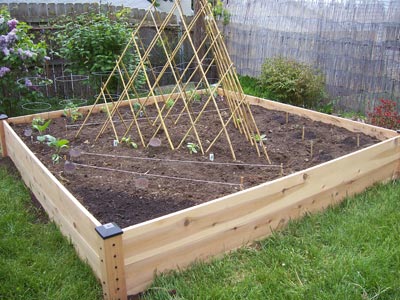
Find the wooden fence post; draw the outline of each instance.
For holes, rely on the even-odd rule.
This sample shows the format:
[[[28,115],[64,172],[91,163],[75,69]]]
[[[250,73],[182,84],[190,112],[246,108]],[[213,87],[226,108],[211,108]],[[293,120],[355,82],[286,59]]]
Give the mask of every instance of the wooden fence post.
[[[123,251],[122,242],[122,236],[123,230],[114,223],[109,223],[95,228],[97,232],[103,241],[100,246],[101,276],[101,280],[103,291],[103,298],[106,300],[127,300],[127,294],[125,276]]]
[[[8,116],[4,114],[0,114],[0,144],[2,156],[3,157],[9,156],[7,154],[6,142],[5,137],[4,127],[4,123],[8,118]]]

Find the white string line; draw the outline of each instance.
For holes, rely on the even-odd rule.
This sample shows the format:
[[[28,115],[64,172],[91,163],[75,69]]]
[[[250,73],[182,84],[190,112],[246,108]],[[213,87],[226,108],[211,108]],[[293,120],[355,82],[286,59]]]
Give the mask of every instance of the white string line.
[[[271,165],[261,164],[239,163],[228,163],[220,162],[198,161],[191,161],[179,160],[167,159],[151,158],[143,157],[127,156],[108,154],[94,153],[86,152],[82,151],[81,154],[86,155],[117,158],[128,159],[146,160],[151,161],[169,162],[178,163],[202,164],[218,165],[233,166],[243,166],[256,167],[277,168],[281,168],[281,165]]]
[[[142,176],[146,176],[153,177],[169,179],[187,181],[188,181],[211,184],[225,185],[232,186],[240,186],[240,184],[224,182],[211,181],[198,179],[188,178],[182,177],[178,177],[163,175],[146,173],[142,173],[131,171],[122,170],[109,168],[105,167],[101,167],[83,164],[75,163],[73,163],[77,166],[85,167],[90,168],[102,170],[106,171],[110,171],[124,173]]]
[[[144,121],[148,119],[155,119],[158,117],[148,117],[146,118],[137,118],[138,121]],[[69,127],[79,127],[83,124],[81,123],[79,124],[74,124],[66,125],[67,129]],[[87,126],[103,124],[104,123],[98,122],[94,123],[86,123],[85,126]],[[202,113],[216,112],[216,110],[206,110]],[[171,117],[179,116],[179,114],[173,114],[168,116]],[[117,120],[113,120],[114,123],[119,123],[122,121]],[[227,108],[223,108],[225,109],[220,109],[220,111],[224,111],[229,109]],[[124,121],[131,121],[134,119],[124,119]],[[188,115],[188,113],[185,113],[181,115]],[[200,112],[193,112],[195,114]]]

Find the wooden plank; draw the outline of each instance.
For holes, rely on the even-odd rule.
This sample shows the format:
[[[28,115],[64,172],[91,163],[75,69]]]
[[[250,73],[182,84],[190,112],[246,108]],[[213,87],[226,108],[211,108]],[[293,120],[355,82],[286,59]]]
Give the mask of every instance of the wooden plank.
[[[80,256],[88,261],[94,270],[96,274],[99,274],[99,265],[98,240],[95,233],[95,227],[101,225],[69,192],[45,167],[27,147],[6,122],[4,127],[6,140],[6,146],[10,157],[13,161],[20,173],[25,183],[31,190],[49,215],[49,217],[57,223],[63,233],[71,239]]]
[[[0,148],[2,157],[6,157],[7,155],[7,149],[6,144],[5,131],[4,127],[6,122],[6,119],[0,119]]]
[[[123,234],[128,294],[139,292],[150,282],[154,272],[185,266],[197,259],[201,259],[233,249],[253,240],[266,236],[274,229],[283,226],[289,219],[301,216],[307,211],[321,210],[331,204],[340,201],[345,197],[361,191],[375,182],[388,180],[396,177],[400,156],[400,138],[395,138],[335,160],[230,196],[224,197],[205,204],[125,229]],[[341,170],[340,176],[337,176],[337,170]],[[259,206],[264,200],[266,205]]]
[[[126,284],[125,279],[124,256],[121,236],[123,232],[115,223],[109,223],[95,228],[101,239],[100,254],[102,277],[101,275],[101,280],[103,291],[103,300],[119,300],[127,298]]]
[[[265,108],[275,110],[287,112],[296,115],[308,118],[315,121],[319,121],[327,124],[331,124],[336,126],[344,128],[353,132],[360,132],[377,138],[383,140],[394,137],[399,135],[395,131],[347,119],[310,110],[286,104],[268,100],[252,96],[247,95],[246,97],[251,105],[256,105],[261,106]]]

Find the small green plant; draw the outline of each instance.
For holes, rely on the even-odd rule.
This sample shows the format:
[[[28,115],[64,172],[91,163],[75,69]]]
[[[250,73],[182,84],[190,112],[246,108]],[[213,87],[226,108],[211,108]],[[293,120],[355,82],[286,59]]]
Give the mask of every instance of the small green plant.
[[[262,90],[267,90],[271,93],[271,97],[282,102],[298,106],[310,108],[315,108],[320,101],[325,98],[325,78],[321,71],[315,69],[311,66],[293,60],[280,57],[266,59],[262,66],[261,75],[259,81]]]
[[[172,98],[168,98],[168,99],[165,104],[168,109],[171,108],[173,107],[171,106],[173,106],[175,102]]]
[[[138,146],[133,140],[132,142],[131,136],[127,137],[123,137],[121,140],[121,143],[127,144],[129,146],[135,149],[139,148],[138,147]]]
[[[254,141],[258,143],[263,142],[264,142],[268,139],[267,138],[265,134],[259,135],[260,134],[257,134],[253,135],[253,137]]]
[[[50,119],[46,122],[43,118],[37,117],[39,118],[34,118],[32,121],[32,128],[38,131],[40,133],[38,134],[43,134],[43,132],[47,129],[51,122],[51,119]]]
[[[83,117],[83,115],[80,111],[79,113],[79,108],[74,103],[70,102],[65,106],[63,113],[66,117],[71,119],[72,122],[76,122],[79,119]]]
[[[191,154],[196,153],[198,153],[199,147],[199,145],[195,143],[190,142],[188,143],[187,144],[187,148],[189,149],[189,153]]]
[[[229,11],[223,6],[222,0],[208,0],[209,4],[212,6],[212,10],[214,17],[218,18],[218,20],[221,16],[223,19],[223,25],[225,25],[229,24],[231,15]]]
[[[59,163],[61,159],[61,155],[60,154],[62,149],[66,149],[68,148],[69,140],[65,139],[59,139],[51,135],[41,135],[43,136],[38,136],[37,139],[39,142],[43,142],[47,144],[49,146],[55,149],[55,152],[53,153],[51,158],[54,164],[55,164]]]
[[[111,112],[113,108],[113,104],[106,104],[108,105],[103,105],[101,108],[101,112],[106,113]]]
[[[197,93],[194,91],[191,91],[187,92],[187,95],[190,100],[191,98],[194,103],[198,103],[201,102],[201,95]]]

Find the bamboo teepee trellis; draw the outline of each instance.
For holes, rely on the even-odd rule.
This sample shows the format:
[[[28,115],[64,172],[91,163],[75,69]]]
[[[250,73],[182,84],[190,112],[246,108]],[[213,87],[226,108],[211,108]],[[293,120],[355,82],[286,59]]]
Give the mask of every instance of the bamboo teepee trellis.
[[[191,138],[198,146],[202,154],[207,153],[220,138],[224,136],[234,160],[236,160],[235,150],[232,145],[228,125],[233,124],[236,128],[255,148],[259,156],[264,155],[269,162],[267,151],[247,101],[241,87],[233,64],[230,58],[222,36],[207,0],[199,0],[199,8],[195,14],[190,20],[184,16],[179,0],[174,0],[172,7],[166,17],[161,19],[157,11],[150,7],[147,11],[142,21],[136,27],[128,44],[116,63],[115,67],[102,87],[95,104],[106,103],[111,98],[109,86],[114,78],[118,78],[122,84],[123,89],[112,106],[106,105],[107,117],[96,138],[97,139],[111,126],[115,139],[119,141],[124,137],[129,137],[134,129],[136,137],[142,146],[148,147],[151,140],[162,133],[171,149],[179,148]],[[207,136],[207,132],[199,130],[199,122],[209,106],[217,116],[219,131],[215,136]],[[182,33],[177,44],[172,46],[168,42],[166,31],[167,26],[174,15],[178,15],[181,20]],[[154,72],[150,59],[152,53],[156,47],[162,51],[165,56],[165,63],[159,68],[159,72]],[[167,73],[172,74],[173,84],[169,94],[156,95],[159,91],[163,91],[160,83],[163,77]],[[189,62],[183,66],[178,64],[179,60],[178,53],[183,46],[191,48],[193,55]],[[149,43],[145,43],[141,33],[144,24],[148,25],[149,21],[154,26],[156,34]],[[141,60],[132,70],[128,68],[124,59],[129,51],[135,51]],[[205,33],[195,45],[191,33],[201,20],[204,25]],[[126,99],[129,103],[131,117],[128,121],[120,111],[120,103]],[[183,122],[187,122],[185,131],[176,136],[171,137],[172,127]],[[213,66],[217,69],[218,79],[216,84],[211,84],[207,75]],[[194,114],[193,105],[198,94],[203,95],[204,100],[201,104],[199,111]],[[154,103],[155,113],[151,115],[147,113],[146,106]],[[89,112],[78,132],[78,136],[92,113],[93,107]],[[218,102],[222,100],[226,103],[228,113],[222,111]],[[140,88],[136,84],[139,78],[144,76],[145,82]],[[170,113],[175,105],[182,107],[179,113]],[[123,130],[118,131],[115,125],[116,120],[122,123]],[[144,117],[147,121],[145,131],[142,121]],[[223,94],[220,98],[217,93]],[[145,96],[141,93],[145,90]],[[149,124],[151,131],[149,135]]]

